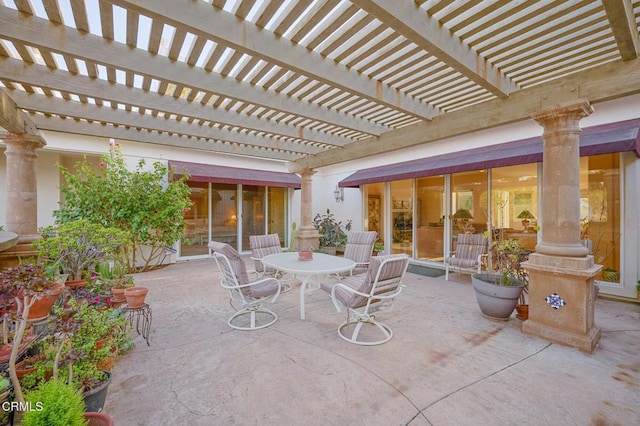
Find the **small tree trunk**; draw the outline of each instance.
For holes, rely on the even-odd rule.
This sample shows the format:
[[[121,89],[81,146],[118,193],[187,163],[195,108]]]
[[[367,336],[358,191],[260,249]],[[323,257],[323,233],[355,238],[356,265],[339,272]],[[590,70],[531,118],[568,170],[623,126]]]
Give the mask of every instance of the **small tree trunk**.
[[[36,300],[36,296],[31,297],[30,303],[27,303],[27,296],[23,296],[22,299],[16,298],[18,305],[18,312],[22,311],[22,315],[17,320],[17,325],[9,361],[9,371],[14,390],[16,400],[20,403],[24,403],[25,402],[20,383],[16,371],[15,365],[20,347],[26,328],[28,321],[27,319],[30,308]]]

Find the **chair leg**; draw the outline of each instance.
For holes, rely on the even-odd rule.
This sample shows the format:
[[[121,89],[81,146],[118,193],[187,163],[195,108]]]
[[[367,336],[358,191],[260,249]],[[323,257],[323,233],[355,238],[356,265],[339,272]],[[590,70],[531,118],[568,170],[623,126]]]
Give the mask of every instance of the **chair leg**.
[[[265,328],[273,324],[277,321],[278,317],[274,312],[262,306],[254,306],[252,307],[246,307],[236,312],[228,321],[228,325],[234,329],[247,331]],[[235,324],[234,320],[248,316],[249,326]],[[266,323],[262,324],[258,324],[259,319],[257,314],[262,314],[266,317],[265,319]]]
[[[445,281],[448,281],[449,279],[449,267],[448,263],[445,263]]]
[[[393,333],[390,327],[385,324],[375,320],[371,317],[367,319],[361,318],[355,321],[347,321],[341,324],[338,329],[338,333],[341,338],[351,343],[367,346],[379,345],[388,342],[393,337]],[[380,331],[384,338],[377,340],[365,340],[359,339],[362,327],[367,325],[375,327],[374,329]],[[349,337],[344,333],[343,329],[349,326],[354,326],[354,330]]]

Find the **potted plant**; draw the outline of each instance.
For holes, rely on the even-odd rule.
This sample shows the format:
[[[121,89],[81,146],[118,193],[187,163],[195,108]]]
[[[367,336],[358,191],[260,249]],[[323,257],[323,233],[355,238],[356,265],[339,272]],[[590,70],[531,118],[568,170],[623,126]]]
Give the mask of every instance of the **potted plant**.
[[[524,302],[522,298],[524,290],[527,284],[525,272],[520,268],[520,263],[528,252],[523,249],[517,240],[506,239],[496,242],[492,247],[492,263],[496,274],[487,272],[472,274],[472,281],[479,307],[484,316],[496,320],[508,320],[519,301]]]
[[[82,394],[78,392],[78,390],[61,380],[54,379],[43,383],[37,389],[27,393],[27,400],[31,405],[32,409],[25,411],[23,417],[21,424],[25,426],[83,426],[87,424],[84,418],[85,405],[82,398]]]
[[[62,273],[68,275],[67,285],[74,281],[86,279],[95,271],[97,265],[106,258],[117,256],[129,240],[127,233],[116,228],[106,227],[99,224],[90,222],[84,219],[80,219],[42,229],[42,240],[34,242],[34,246],[42,258],[55,262],[59,265]]]
[[[328,208],[325,215],[316,214],[313,221],[314,228],[319,232],[320,236],[319,241],[320,249],[331,254],[335,255],[338,246],[345,243],[347,239],[346,233],[343,231],[351,229],[351,221],[349,220],[343,229],[342,222],[335,219],[335,215]]]
[[[132,275],[127,273],[127,269],[125,265],[116,261],[98,263],[97,270],[97,280],[93,290],[100,294],[111,294],[111,304],[125,303],[125,290],[134,286],[134,279]]]
[[[374,244],[373,249],[373,255],[376,256],[383,252],[384,252],[384,244],[382,241],[378,241]]]
[[[10,376],[17,401],[24,402],[24,398],[16,370],[16,363],[21,352],[35,339],[35,335],[29,336],[27,331],[32,320],[30,313],[34,306],[41,310],[34,315],[40,319],[47,316],[56,300],[62,291],[61,285],[55,283],[51,271],[42,263],[21,263],[13,267],[8,268],[0,273],[0,293],[5,293],[13,294],[16,302],[16,324],[8,363]],[[43,307],[39,306],[44,303]]]
[[[133,347],[130,337],[130,327],[123,310],[110,308],[104,309],[98,309],[87,301],[71,298],[68,309],[57,309],[58,318],[54,327],[55,331],[53,340],[56,348],[53,370],[53,379],[57,378],[61,367],[68,372],[66,381],[82,391],[84,396],[88,411],[100,411],[104,403],[111,375],[106,369],[106,364],[110,358]]]

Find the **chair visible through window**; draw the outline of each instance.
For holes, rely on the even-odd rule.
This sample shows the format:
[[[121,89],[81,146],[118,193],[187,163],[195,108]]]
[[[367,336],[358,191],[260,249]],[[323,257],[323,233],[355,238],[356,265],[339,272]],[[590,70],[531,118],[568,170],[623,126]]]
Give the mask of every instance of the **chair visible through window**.
[[[486,261],[488,250],[488,239],[482,234],[458,234],[456,244],[456,250],[449,256],[445,258],[445,280],[449,280],[449,270],[451,267],[455,268],[460,272],[464,271],[476,272],[480,273],[482,268],[483,262]]]
[[[212,241],[208,246],[213,252],[213,257],[221,273],[221,286],[229,290],[231,306],[237,311],[228,321],[228,325],[234,329],[245,330],[254,330],[267,327],[276,322],[279,316],[262,305],[269,298],[273,304],[281,293],[281,286],[277,279],[270,277],[261,278],[255,281],[250,281],[245,264],[239,253],[229,244]],[[238,309],[232,304],[239,301],[242,306]]]

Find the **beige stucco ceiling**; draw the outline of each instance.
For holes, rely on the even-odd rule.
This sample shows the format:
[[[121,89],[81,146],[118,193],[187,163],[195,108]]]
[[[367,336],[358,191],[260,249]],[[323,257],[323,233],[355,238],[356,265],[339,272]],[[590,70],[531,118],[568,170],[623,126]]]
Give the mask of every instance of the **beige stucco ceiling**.
[[[21,127],[25,119],[39,129],[108,137],[286,161],[292,171],[323,166],[525,119],[534,108],[584,97],[593,103],[640,93],[640,0],[567,0],[553,1],[469,0],[296,0],[251,1],[245,0],[0,0],[0,91],[4,92],[0,126],[10,132],[33,131],[33,127]]]

